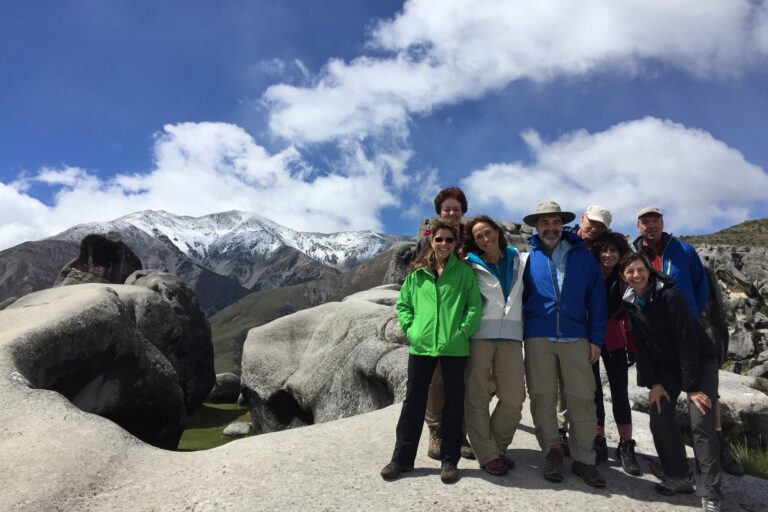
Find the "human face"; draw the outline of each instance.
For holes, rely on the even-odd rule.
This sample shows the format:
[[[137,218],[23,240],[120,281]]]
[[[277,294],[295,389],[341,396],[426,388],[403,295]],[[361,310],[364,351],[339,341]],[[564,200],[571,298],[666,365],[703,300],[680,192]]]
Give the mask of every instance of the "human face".
[[[485,253],[495,255],[500,252],[498,242],[499,232],[489,224],[482,222],[477,222],[472,229],[472,235],[479,249]]]
[[[558,215],[546,215],[539,218],[536,223],[537,232],[541,241],[547,249],[553,249],[561,239],[563,225],[562,218]]]
[[[622,276],[625,282],[638,294],[644,294],[649,285],[649,270],[642,260],[635,260],[623,269]]]
[[[441,219],[454,226],[458,227],[463,215],[461,203],[457,199],[449,198],[442,202],[441,206],[440,215]]]
[[[619,259],[619,251],[614,247],[605,247],[600,253],[599,258],[599,262],[602,268],[608,271],[612,271],[618,263]]]
[[[638,230],[646,244],[656,244],[661,239],[664,227],[662,215],[648,214],[639,218],[637,226]]]
[[[456,243],[455,236],[450,230],[444,229],[439,229],[433,236],[431,240],[431,245],[439,261],[445,261],[454,250]]]
[[[593,240],[597,238],[605,232],[606,228],[603,223],[589,219],[585,213],[581,213],[580,226],[577,234],[584,240]]]

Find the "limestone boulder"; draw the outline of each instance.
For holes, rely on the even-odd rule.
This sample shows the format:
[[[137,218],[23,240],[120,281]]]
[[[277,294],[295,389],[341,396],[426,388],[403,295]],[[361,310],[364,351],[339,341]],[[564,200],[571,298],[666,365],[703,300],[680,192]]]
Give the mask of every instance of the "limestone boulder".
[[[396,285],[381,287],[349,296],[342,302],[328,303],[284,317],[250,331],[244,345],[241,381],[244,396],[250,408],[255,433],[262,433],[315,423],[325,422],[382,408],[404,398],[407,354],[405,336],[399,326],[393,305],[398,293]]]
[[[211,390],[206,400],[207,402],[220,403],[237,403],[240,392],[240,378],[238,375],[231,373],[220,373],[216,375],[216,381],[214,386]]]
[[[139,289],[149,290],[154,293],[133,293],[131,288],[117,288],[129,301],[135,315],[137,326],[152,344],[160,350],[174,367],[184,394],[185,406],[190,410],[200,404],[208,396],[216,381],[213,359],[213,348],[210,326],[191,289],[179,277],[157,270],[143,270],[132,273],[126,280],[126,285],[134,285]]]
[[[53,286],[55,287],[94,282],[105,283],[123,284],[129,275],[142,268],[142,263],[133,251],[121,240],[100,234],[90,234],[81,239],[79,255],[62,269]]]

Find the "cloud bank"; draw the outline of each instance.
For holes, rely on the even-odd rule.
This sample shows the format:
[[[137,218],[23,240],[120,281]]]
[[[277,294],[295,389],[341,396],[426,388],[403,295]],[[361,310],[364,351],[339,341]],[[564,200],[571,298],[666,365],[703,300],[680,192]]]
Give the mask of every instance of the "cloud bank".
[[[480,97],[517,80],[545,81],[615,69],[638,74],[650,63],[676,67],[702,77],[732,75],[765,60],[768,50],[768,10],[764,4],[748,0],[650,0],[639,2],[628,0],[583,0],[576,2],[549,0],[410,0],[396,18],[380,22],[371,33],[369,48],[385,56],[362,56],[348,63],[332,59],[312,86],[280,84],[270,87],[263,97],[270,110],[271,131],[293,142],[316,142],[396,133],[405,136],[412,115],[425,114],[440,106]]]
[[[740,153],[706,132],[669,121],[650,117],[618,124],[598,133],[579,131],[565,135],[551,142],[545,142],[534,130],[521,134],[534,158],[532,164],[510,163],[493,164],[473,172],[460,183],[471,200],[471,212],[494,211],[519,221],[542,201],[554,199],[565,209],[579,213],[591,204],[603,204],[615,214],[612,228],[634,233],[635,214],[640,208],[651,205],[658,206],[665,212],[665,225],[670,231],[700,232],[714,224],[735,224],[750,216],[750,210],[760,203],[765,204],[765,192],[768,188],[768,175],[763,169],[746,161]]]

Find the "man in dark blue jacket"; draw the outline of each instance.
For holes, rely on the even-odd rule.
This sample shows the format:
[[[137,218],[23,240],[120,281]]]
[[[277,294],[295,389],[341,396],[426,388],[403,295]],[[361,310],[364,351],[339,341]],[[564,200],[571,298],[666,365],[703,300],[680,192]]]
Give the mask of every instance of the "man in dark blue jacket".
[[[557,203],[550,201],[538,205],[536,212],[523,218],[525,223],[536,228],[537,234],[530,238],[530,256],[524,273],[525,353],[526,374],[536,435],[546,459],[544,476],[548,481],[563,482],[563,451],[561,447],[556,414],[558,367],[561,372],[569,411],[571,428],[570,452],[574,460],[571,471],[593,487],[605,487],[606,483],[595,466],[595,453],[592,445],[597,420],[594,400],[595,386],[592,365],[600,356],[607,318],[607,303],[604,284],[598,263],[576,234],[563,232],[563,225],[576,218],[572,212],[563,212]]]

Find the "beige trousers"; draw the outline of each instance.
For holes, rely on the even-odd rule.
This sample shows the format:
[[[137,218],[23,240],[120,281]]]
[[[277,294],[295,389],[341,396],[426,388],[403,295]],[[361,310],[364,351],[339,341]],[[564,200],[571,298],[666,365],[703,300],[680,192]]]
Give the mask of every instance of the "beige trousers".
[[[427,406],[425,416],[425,422],[429,428],[440,428],[441,424],[442,412],[444,404],[444,394],[441,364],[437,364],[434,371],[432,380],[429,387]]]
[[[470,355],[466,377],[465,408],[465,418],[468,437],[478,462],[483,465],[504,454],[511,443],[521,418],[522,405],[525,399],[525,374],[521,341],[503,341],[479,340],[473,339],[470,343]],[[489,411],[493,383],[498,401],[492,415]]]
[[[537,439],[544,454],[548,453],[551,446],[559,446],[558,425],[556,411],[558,399],[558,362],[562,378],[564,395],[567,402],[570,427],[569,438],[569,447],[574,460],[590,465],[595,464],[595,454],[592,446],[597,421],[594,401],[595,383],[590,362],[590,348],[588,340],[582,339],[567,343],[553,342],[543,338],[527,338],[525,342],[525,364],[531,411],[534,423]]]

